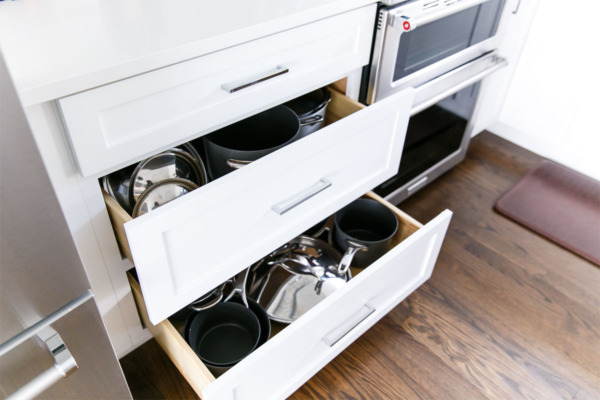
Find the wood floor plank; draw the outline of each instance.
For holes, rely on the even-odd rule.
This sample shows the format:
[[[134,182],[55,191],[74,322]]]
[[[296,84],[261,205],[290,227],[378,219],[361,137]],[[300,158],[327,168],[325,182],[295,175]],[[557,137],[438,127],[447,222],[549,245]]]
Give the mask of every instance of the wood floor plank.
[[[494,202],[499,196],[511,187],[514,182],[507,182],[493,192],[488,186],[482,185],[481,177],[496,176],[479,163],[472,160],[471,154],[479,154],[479,146],[476,146],[465,161],[448,174],[449,179],[436,181],[422,193],[418,204],[411,203],[411,214],[428,214],[428,220],[441,211],[442,204],[452,209],[455,215],[451,229],[460,221],[460,226],[484,243],[492,243],[503,254],[531,269],[533,273],[538,274],[573,296],[579,296],[580,301],[587,302],[590,309],[598,308],[597,296],[593,296],[600,284],[600,277],[595,266],[590,263],[583,265],[581,258],[568,251],[559,249],[555,244],[491,210]],[[455,197],[457,192],[464,195],[460,198]],[[517,180],[523,175],[518,175],[513,179]],[[461,179],[454,179],[458,174]],[[547,255],[552,254],[552,259]],[[486,218],[480,217],[486,214]]]
[[[198,397],[191,387],[179,372],[154,339],[152,339],[121,359],[121,366],[126,377],[131,392],[134,399],[198,399]]]
[[[571,398],[582,386],[600,395],[600,383],[594,376],[594,372],[582,366],[582,357],[572,359],[563,349],[567,346],[570,353],[583,355],[587,351],[597,354],[587,358],[597,359],[598,350],[592,348],[598,341],[596,334],[585,340],[580,331],[577,335],[578,341],[562,340],[559,335],[563,325],[555,324],[552,319],[544,322],[544,318],[528,300],[504,293],[501,286],[496,286],[496,282],[473,268],[466,267],[470,261],[478,264],[478,259],[465,257],[457,258],[448,253],[445,257],[445,262],[455,266],[449,274],[440,274],[414,295],[414,301],[439,312],[448,318],[452,318],[452,325],[463,329],[474,343],[484,338],[480,345],[488,344],[490,348],[497,347],[493,353],[503,365],[512,365],[505,370],[513,372],[503,374],[508,380],[514,371],[519,371],[521,380],[515,380],[522,389],[531,386],[550,387],[552,392],[544,394],[544,398]],[[512,398],[531,398],[516,392]],[[459,335],[453,334],[450,340],[456,340]],[[554,392],[558,393],[558,397],[552,396]]]
[[[311,379],[310,384],[304,386],[291,397],[297,399],[321,398],[326,399],[472,399],[484,398],[483,394],[459,373],[442,362],[438,356],[420,342],[416,340],[404,330],[405,319],[409,317],[412,311],[407,308],[397,308],[368,331],[332,362]]]
[[[400,208],[425,224],[446,208],[453,210],[454,214],[432,278],[367,332],[290,397],[297,399],[600,399],[600,269],[592,264],[493,211],[494,202],[540,161],[540,157],[489,133],[484,133],[473,139],[466,160],[401,204]],[[189,386],[152,340],[123,359],[121,363],[135,398],[197,398]]]

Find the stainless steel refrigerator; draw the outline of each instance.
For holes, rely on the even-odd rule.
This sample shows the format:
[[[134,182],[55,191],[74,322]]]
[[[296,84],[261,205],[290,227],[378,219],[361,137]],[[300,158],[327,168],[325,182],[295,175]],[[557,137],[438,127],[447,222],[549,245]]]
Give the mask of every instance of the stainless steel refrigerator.
[[[0,398],[105,399],[120,399],[131,398],[123,373],[110,343],[91,292],[89,282],[83,268],[22,108],[0,52]]]

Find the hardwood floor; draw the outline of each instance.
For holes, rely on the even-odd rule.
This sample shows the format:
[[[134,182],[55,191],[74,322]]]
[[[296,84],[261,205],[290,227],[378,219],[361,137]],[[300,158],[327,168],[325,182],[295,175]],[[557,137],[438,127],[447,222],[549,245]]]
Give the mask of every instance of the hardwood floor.
[[[444,209],[452,209],[454,215],[431,279],[397,307],[290,397],[299,399],[600,399],[600,268],[492,211],[494,202],[540,160],[538,156],[486,132],[474,138],[465,161],[399,206],[419,221],[426,223]],[[191,388],[154,342],[150,341],[120,361],[135,398],[197,398]]]

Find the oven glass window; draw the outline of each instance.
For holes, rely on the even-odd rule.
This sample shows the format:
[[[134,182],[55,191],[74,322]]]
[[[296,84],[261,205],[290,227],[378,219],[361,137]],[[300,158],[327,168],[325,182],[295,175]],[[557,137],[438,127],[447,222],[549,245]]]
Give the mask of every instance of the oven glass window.
[[[413,31],[402,34],[399,43],[394,71],[393,82],[398,80],[417,71],[493,36],[496,31],[504,0],[491,0],[481,5],[475,6],[444,18],[429,23],[418,27]]]
[[[409,120],[402,156],[398,174],[379,186],[374,191],[381,196],[386,196],[393,192],[432,167],[439,163],[447,157],[460,150],[468,122],[472,113],[477,95],[479,84],[477,83],[466,88],[413,116]]]

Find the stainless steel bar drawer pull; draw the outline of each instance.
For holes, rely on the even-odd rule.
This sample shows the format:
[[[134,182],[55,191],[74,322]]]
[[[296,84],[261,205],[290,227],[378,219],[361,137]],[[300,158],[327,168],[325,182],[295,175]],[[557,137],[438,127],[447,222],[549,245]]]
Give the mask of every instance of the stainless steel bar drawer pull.
[[[353,316],[338,327],[330,332],[322,339],[327,345],[331,347],[334,345],[351,331],[374,312],[377,310],[372,306],[367,303],[365,303]]]
[[[78,366],[59,334],[53,328],[47,327],[38,334],[38,335],[45,344],[53,356],[55,361],[54,365],[33,379],[5,399],[7,400],[22,400],[35,398],[62,379],[66,377],[76,370]]]
[[[428,179],[428,176],[424,176],[416,182],[407,188],[407,192],[410,192],[418,188],[422,185],[426,183]]]
[[[252,77],[242,81],[231,83],[222,84],[221,88],[229,93],[233,93],[254,85],[271,79],[289,72],[289,68],[282,66],[278,66],[274,71],[270,71],[264,74],[257,76]]]
[[[272,210],[281,215],[289,211],[332,185],[330,181],[325,178],[321,178],[317,183],[290,198],[283,201],[272,206]]]

